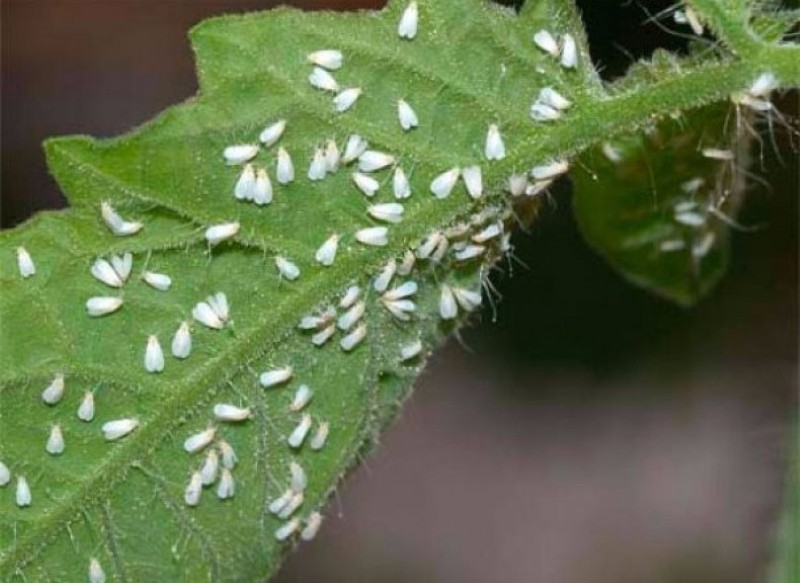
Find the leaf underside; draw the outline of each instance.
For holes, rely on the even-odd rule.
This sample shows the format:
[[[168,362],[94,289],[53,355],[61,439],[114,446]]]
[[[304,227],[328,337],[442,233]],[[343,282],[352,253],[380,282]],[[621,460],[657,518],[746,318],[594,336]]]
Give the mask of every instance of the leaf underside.
[[[520,13],[478,0],[440,0],[420,3],[420,32],[413,41],[399,39],[395,28],[406,3],[392,2],[383,12],[305,13],[288,8],[206,21],[191,32],[200,80],[200,94],[126,136],[103,142],[80,136],[47,141],[49,167],[70,200],[68,211],[41,214],[19,228],[0,234],[0,460],[11,469],[12,482],[0,489],[0,578],[4,581],[84,581],[93,556],[112,580],[256,580],[274,573],[292,542],[278,542],[273,535],[285,523],[266,508],[289,487],[289,462],[300,462],[310,478],[299,519],[322,507],[342,476],[365,454],[405,399],[426,358],[468,315],[444,322],[439,314],[440,284],[479,291],[488,271],[509,249],[499,236],[477,260],[418,261],[408,278],[420,284],[412,321],[399,322],[383,308],[370,282],[390,259],[399,260],[432,232],[466,224],[453,246],[498,220],[509,225],[511,203],[504,193],[509,174],[574,154],[615,133],[639,129],[687,104],[667,81],[632,111],[639,87],[606,88],[590,64],[578,15],[571,3],[557,0],[526,3]],[[392,153],[412,180],[402,223],[389,226],[389,245],[369,248],[355,241],[355,230],[377,224],[364,213],[368,204],[392,201],[390,169],[374,173],[383,186],[369,201],[352,185],[350,166],[313,183],[305,175],[315,149],[332,138],[341,146],[353,132],[366,137],[371,148]],[[184,488],[206,455],[185,453],[183,440],[214,423],[210,408],[217,402],[251,407],[253,417],[237,424],[219,423],[217,437],[231,443],[237,454],[234,498],[217,500],[214,487],[205,489],[198,507],[184,505]],[[275,201],[263,207],[233,199],[241,168],[224,165],[222,150],[231,144],[255,142],[262,127],[284,118],[288,129],[279,142],[293,157],[298,180],[284,187],[275,183],[275,146],[261,149],[253,164],[271,172]],[[340,349],[341,331],[320,348],[296,327],[301,317],[336,304],[351,284],[365,291],[367,337],[349,353]],[[346,64],[334,74],[342,87],[361,87],[365,92],[349,112],[335,113],[330,95],[309,86],[307,53],[328,47],[343,50]],[[169,356],[171,336],[196,303],[219,290],[229,297],[232,321],[221,331],[192,325],[193,351],[186,361]],[[285,441],[302,416],[288,408],[299,385],[310,385],[315,395],[305,411],[332,428],[323,450],[291,449]],[[686,261],[650,284],[681,301],[706,288],[724,266],[724,245],[720,243],[700,272],[700,287],[686,287]],[[473,200],[460,180],[450,197],[439,200],[429,194],[431,178],[452,167],[474,165],[482,167],[485,196]],[[578,68],[566,69],[530,42],[533,31],[572,32],[580,46]],[[531,100],[545,85],[554,87],[576,104],[557,124],[534,124],[528,115]],[[132,252],[134,269],[122,291],[109,289],[88,274],[96,257]],[[589,223],[632,202],[629,197],[605,209],[579,183],[579,215],[588,239],[601,248],[608,243]],[[631,163],[612,167],[585,162],[612,185],[625,174],[641,181],[640,154],[652,146],[652,136],[631,145]],[[99,203],[109,200],[121,215],[146,225],[135,237],[113,237],[100,219]],[[157,335],[167,354],[165,371],[151,375],[142,366],[147,336]],[[486,162],[482,149],[489,124],[501,127],[508,155],[503,161]],[[123,308],[102,318],[89,318],[83,305],[89,296],[123,296]],[[99,428],[104,421],[137,417],[140,427],[119,442],[104,441]],[[234,221],[242,225],[235,238],[209,249],[202,235],[207,226]],[[294,367],[293,380],[280,388],[261,389],[258,373],[286,365]],[[342,236],[337,259],[329,268],[315,263],[314,252],[332,233]],[[752,79],[755,68],[715,63],[726,83],[739,87]],[[66,394],[56,406],[42,404],[40,393],[58,373],[65,374]],[[420,127],[406,133],[397,125],[396,101],[410,102],[420,118]],[[24,245],[36,262],[36,275],[23,280],[17,269],[16,248]],[[45,443],[54,423],[63,429],[67,449],[58,457],[45,452]],[[140,281],[145,270],[170,274],[174,285],[164,293]],[[295,282],[280,278],[273,259],[279,255],[294,261],[302,273]],[[94,392],[97,412],[91,423],[78,420],[75,413],[86,391]],[[21,475],[29,482],[34,502],[24,509],[15,504],[15,479]],[[635,274],[648,259],[636,245],[621,267]],[[420,357],[401,362],[400,348],[420,339],[424,348]],[[722,84],[708,89],[696,106],[726,95]],[[653,230],[665,218],[642,210]],[[634,240],[642,226],[623,224]],[[720,166],[696,170],[715,178]],[[687,68],[689,83],[704,74]]]
[[[582,164],[571,174],[575,187],[574,208],[576,219],[586,240],[626,277],[635,283],[682,305],[691,305],[709,292],[724,274],[729,257],[728,231],[738,209],[744,183],[743,171],[747,153],[745,140],[732,141],[724,130],[730,106],[721,102],[691,112],[677,121],[666,120],[647,132],[616,138],[588,151],[580,157]],[[741,149],[736,162],[722,162],[697,155],[700,147]],[[675,218],[680,216],[681,205],[685,205],[692,218],[702,217],[702,224],[684,224]],[[716,215],[705,211],[710,207],[719,208]]]

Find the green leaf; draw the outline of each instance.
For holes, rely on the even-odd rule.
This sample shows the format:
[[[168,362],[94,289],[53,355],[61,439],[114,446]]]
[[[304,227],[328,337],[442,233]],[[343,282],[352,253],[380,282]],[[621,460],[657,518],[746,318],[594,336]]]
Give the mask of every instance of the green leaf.
[[[739,202],[744,181],[740,165],[747,156],[746,148],[741,148],[736,163],[703,157],[702,148],[728,148],[725,130],[729,106],[723,102],[695,110],[678,120],[663,122],[648,132],[613,139],[580,156],[581,163],[573,174],[575,189],[573,207],[578,224],[586,240],[626,277],[635,283],[681,304],[691,304],[710,291],[724,273],[729,255],[728,228]]]
[[[574,211],[584,238],[621,274],[634,283],[682,305],[692,305],[709,292],[725,273],[729,258],[729,227],[741,227],[734,221],[749,179],[750,151],[760,122],[772,132],[775,124],[783,122],[779,112],[754,113],[730,100],[710,104],[662,119],[639,132],[615,137],[583,153],[573,177],[575,186]],[[781,41],[796,20],[794,11],[778,9],[777,3],[756,3],[749,1],[691,0],[691,4],[703,22],[719,37],[722,46],[709,47],[705,41],[692,43],[692,54],[684,60],[664,51],[656,51],[650,61],[635,64],[624,78],[613,85],[612,91],[621,92],[674,75],[683,76],[687,67],[702,68],[710,53],[721,59],[730,58],[725,46],[744,58],[770,49],[776,51],[763,71],[773,72],[780,53],[798,49]],[[703,151],[708,148],[733,153],[734,160],[720,160],[704,156]],[[681,217],[694,220],[702,218],[702,224],[689,224]],[[679,211],[693,205],[688,214]]]
[[[72,209],[41,215],[0,237],[0,460],[9,466],[13,481],[0,489],[0,576],[1,580],[67,581],[84,579],[93,556],[113,580],[257,580],[272,575],[297,536],[281,544],[273,535],[284,524],[267,507],[288,488],[292,460],[304,466],[309,479],[298,518],[321,508],[344,474],[372,444],[408,394],[427,354],[464,320],[465,309],[455,321],[441,321],[439,309],[441,283],[477,291],[493,263],[507,252],[507,241],[497,236],[478,260],[461,262],[448,252],[441,261],[418,261],[410,277],[420,285],[411,322],[397,322],[369,286],[388,261],[399,260],[433,231],[447,230],[453,248],[493,223],[509,223],[510,200],[503,194],[509,174],[572,156],[616,134],[638,130],[674,112],[718,100],[744,88],[769,64],[784,85],[798,82],[794,52],[765,46],[750,60],[725,55],[608,91],[591,67],[575,7],[567,1],[529,2],[519,13],[477,0],[439,0],[420,4],[420,32],[413,42],[397,38],[396,29],[404,1],[379,12],[308,14],[288,9],[210,20],[191,31],[200,77],[200,94],[130,134],[103,142],[80,136],[47,141],[50,169],[68,196]],[[355,241],[355,231],[375,223],[364,213],[369,203],[353,186],[347,167],[315,183],[305,177],[313,152],[331,138],[340,145],[354,132],[364,136],[374,148],[392,153],[411,177],[413,196],[405,202],[404,221],[390,226],[387,246],[367,247]],[[184,440],[214,423],[211,411],[216,402],[251,407],[252,418],[236,424],[218,422],[217,439],[231,443],[237,454],[234,498],[217,500],[214,488],[206,488],[197,507],[184,504],[184,490],[206,456],[184,452]],[[254,142],[264,126],[281,118],[289,122],[280,143],[293,156],[298,180],[284,187],[275,182],[275,147],[261,149],[253,164],[271,171],[275,201],[263,207],[233,199],[240,168],[225,165],[221,153],[228,144]],[[301,317],[334,305],[354,283],[365,290],[367,337],[349,353],[340,349],[341,332],[320,348],[296,327]],[[335,113],[330,95],[309,87],[307,53],[324,48],[342,49],[346,65],[334,74],[342,85],[365,90],[350,112]],[[168,355],[171,337],[199,301],[221,290],[231,303],[231,322],[220,331],[192,325],[193,353],[184,361]],[[308,409],[315,423],[330,422],[331,434],[323,450],[291,449],[286,442],[302,416],[288,407],[301,383],[315,391]],[[481,164],[486,195],[473,201],[460,181],[449,197],[438,201],[428,192],[432,178],[450,167]],[[577,70],[565,69],[530,42],[533,32],[543,28],[577,37],[580,55]],[[576,103],[556,124],[535,124],[527,114],[532,100],[544,86],[552,86]],[[96,258],[132,252],[134,269],[122,290],[108,289],[88,273]],[[145,224],[135,237],[113,237],[99,217],[102,201],[109,201],[123,217]],[[509,156],[490,163],[482,157],[486,131],[491,123],[500,125]],[[161,374],[146,373],[143,362],[148,336],[157,335],[168,354]],[[100,318],[88,317],[84,303],[99,294],[123,297],[122,309]],[[99,427],[108,420],[138,418],[138,428],[119,441],[104,441]],[[209,249],[203,237],[206,227],[235,221],[242,225],[234,238]],[[290,364],[295,376],[285,387],[262,389],[258,373]],[[315,250],[334,232],[342,237],[336,263],[324,268],[314,261]],[[397,124],[395,103],[406,98],[419,114],[420,127],[406,134]],[[58,373],[65,376],[66,391],[58,405],[44,405],[40,395]],[[174,282],[168,292],[151,289],[141,279],[145,269],[168,274]],[[302,275],[294,282],[280,279],[274,261],[278,254],[296,262]],[[60,424],[67,446],[61,455],[50,455],[44,447],[53,425]],[[38,272],[21,279],[15,260],[18,246],[31,253]],[[97,415],[88,423],[75,415],[87,391],[94,395]],[[34,499],[29,507],[15,504],[19,476],[27,478]],[[376,173],[383,186],[372,202],[391,202],[391,172]],[[401,362],[400,349],[419,338],[424,346],[421,357]]]

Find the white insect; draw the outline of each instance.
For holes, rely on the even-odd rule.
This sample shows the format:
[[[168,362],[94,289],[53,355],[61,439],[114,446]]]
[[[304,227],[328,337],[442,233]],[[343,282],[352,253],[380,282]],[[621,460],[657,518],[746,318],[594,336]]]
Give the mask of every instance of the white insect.
[[[9,468],[0,460],[0,487],[4,487],[9,483],[11,478],[11,474]]]
[[[219,455],[215,449],[210,449],[207,454],[203,464],[200,469],[201,481],[203,485],[207,486],[213,484],[217,479],[219,468]]]
[[[557,110],[566,110],[572,106],[572,102],[557,91],[551,87],[545,87],[540,92],[538,96],[538,101],[543,104],[547,105]]]
[[[686,243],[683,240],[677,239],[671,240],[662,241],[659,246],[659,250],[663,252],[674,252],[682,250],[686,247]]]
[[[487,160],[502,160],[506,155],[504,143],[498,126],[497,124],[491,124],[488,129],[485,142],[484,153]]]
[[[22,278],[28,278],[36,274],[36,268],[30,253],[23,247],[19,247],[16,249],[18,269]]]
[[[466,246],[455,251],[454,256],[457,261],[467,261],[481,256],[485,253],[487,248],[482,245],[466,245]]]
[[[417,357],[422,352],[423,346],[421,340],[416,340],[401,347],[400,356],[400,360],[404,362],[412,359]]]
[[[216,493],[218,498],[222,500],[232,498],[235,493],[235,482],[231,471],[227,468],[223,468],[220,478]]]
[[[48,453],[52,455],[60,455],[65,450],[65,443],[61,426],[57,424],[52,426],[45,448]]]
[[[264,144],[265,147],[269,147],[276,143],[280,139],[284,132],[287,124],[286,120],[282,119],[267,126],[261,133],[259,137],[260,141]]]
[[[446,238],[454,240],[459,239],[466,237],[470,233],[471,229],[470,225],[464,222],[458,222],[448,227],[443,233]]]
[[[368,142],[359,135],[355,134],[349,136],[345,146],[344,154],[342,155],[341,162],[346,165],[358,159],[368,148]]]
[[[382,302],[385,308],[396,318],[401,321],[405,322],[411,320],[411,314],[416,311],[416,305],[413,301],[405,299],[388,300],[383,297]]]
[[[416,262],[416,257],[411,249],[404,252],[403,258],[397,269],[397,273],[404,276],[410,274],[414,267]]]
[[[335,308],[327,307],[322,313],[307,315],[302,317],[298,327],[303,330],[319,330],[332,324],[336,314]]]
[[[455,299],[452,288],[446,284],[442,284],[440,292],[439,311],[441,318],[445,320],[451,320],[456,318],[458,310],[458,306]]]
[[[171,347],[172,355],[176,358],[183,359],[188,358],[191,352],[192,346],[191,334],[189,324],[188,322],[184,321],[179,326],[173,337]]]
[[[125,283],[118,273],[106,259],[98,258],[93,263],[90,270],[91,274],[99,281],[104,284],[114,288],[121,288]]]
[[[269,204],[273,201],[273,187],[266,169],[263,168],[258,170],[255,184],[253,190],[253,202],[259,206]]]
[[[199,504],[202,492],[202,486],[203,488],[201,473],[196,471],[197,472],[193,472],[187,485],[184,492],[184,501],[187,506],[194,507]]]
[[[17,476],[17,483],[15,495],[15,503],[19,508],[30,506],[32,502],[32,496],[30,488],[26,478],[23,476]]]
[[[310,415],[304,412],[300,421],[289,436],[287,440],[289,446],[296,449],[301,447],[312,425],[312,419]]]
[[[528,183],[527,180],[527,176],[524,174],[514,174],[508,177],[508,189],[512,196],[520,196],[524,194]]]
[[[143,228],[143,224],[139,222],[125,220],[116,212],[109,202],[105,201],[101,203],[101,215],[106,225],[115,236],[128,236],[136,234]]]
[[[259,378],[259,381],[263,388],[268,388],[273,387],[284,383],[291,379],[293,375],[293,370],[291,366],[287,366],[285,367],[271,370],[262,373]]]
[[[388,243],[388,229],[385,227],[369,227],[358,230],[355,235],[358,242],[368,246],[386,246]]]
[[[349,286],[339,303],[339,307],[343,309],[347,309],[353,306],[356,301],[357,301],[361,294],[361,289],[357,286]]]
[[[382,299],[389,301],[393,301],[409,297],[417,293],[418,289],[418,285],[415,281],[409,280],[383,294]]]
[[[252,200],[254,195],[254,191],[256,179],[256,175],[254,167],[250,164],[246,164],[241,173],[234,188],[234,197],[238,200]]]
[[[295,492],[292,496],[288,503],[281,510],[277,516],[281,519],[287,519],[295,513],[302,505],[304,501],[304,492]]]
[[[353,327],[363,316],[365,312],[365,301],[359,301],[344,313],[337,321],[337,327],[341,330],[346,331]]]
[[[706,256],[712,249],[716,239],[716,235],[712,232],[708,232],[700,239],[692,245],[692,256],[698,260]]]
[[[106,575],[99,562],[96,558],[91,558],[89,566],[89,583],[106,583]]]
[[[367,211],[369,215],[378,220],[394,224],[400,223],[402,221],[404,212],[404,205],[394,202],[392,203],[382,203],[369,206]]]
[[[313,391],[306,385],[304,384],[299,386],[295,393],[293,400],[289,407],[291,411],[296,412],[300,411],[309,403],[313,396]]]
[[[312,336],[312,343],[316,346],[321,346],[325,344],[334,334],[336,330],[335,325],[331,324],[316,333]]]
[[[94,317],[100,317],[117,311],[123,305],[123,299],[116,297],[93,297],[86,301],[86,307],[88,315]]]
[[[340,152],[335,140],[331,139],[326,140],[325,155],[326,171],[329,173],[335,173],[339,167],[341,159]]]
[[[317,148],[315,151],[307,173],[308,178],[313,181],[319,181],[325,178],[327,171],[327,166],[325,152],[323,148]]]
[[[499,221],[491,224],[472,236],[472,241],[478,244],[482,244],[503,234],[503,225]]]
[[[94,393],[91,391],[86,391],[83,395],[83,399],[78,407],[78,418],[82,421],[91,421],[94,417]]]
[[[205,232],[205,237],[210,246],[214,246],[224,241],[232,238],[238,234],[240,227],[239,222],[233,222],[229,223],[219,224],[207,228]]]
[[[330,426],[328,422],[325,421],[320,423],[315,433],[312,437],[309,444],[312,450],[317,451],[321,450],[324,446],[329,435]]]
[[[306,472],[300,464],[295,461],[291,461],[290,464],[291,486],[292,491],[295,493],[303,492],[307,487],[308,481]]]
[[[341,349],[346,352],[350,352],[361,343],[365,337],[367,332],[366,326],[362,323],[357,326],[354,330],[342,338],[340,342]]]
[[[235,422],[247,420],[252,416],[251,408],[242,408],[231,404],[219,403],[214,406],[213,411],[215,418],[220,421],[229,422]]]
[[[572,35],[567,33],[562,36],[562,45],[560,62],[562,67],[567,68],[576,68],[578,63],[578,53],[576,41]]]
[[[77,417],[83,421],[88,422],[93,419],[95,410],[94,401],[94,394],[90,391],[85,392],[84,397],[77,411]]]
[[[388,287],[395,275],[397,270],[397,263],[395,259],[390,259],[373,282],[373,289],[380,293],[384,292]]]
[[[193,318],[200,323],[212,329],[222,329],[229,318],[229,308],[226,295],[222,292],[219,292],[207,298],[206,301],[200,302],[193,308],[192,313]]]
[[[452,191],[460,175],[460,169],[456,167],[440,174],[430,183],[430,191],[436,198],[441,199],[448,197]]]
[[[286,489],[281,496],[275,499],[270,503],[268,508],[270,512],[277,515],[283,510],[289,502],[295,493],[292,489]]]
[[[123,283],[126,282],[131,272],[133,260],[131,253],[125,253],[121,256],[117,255],[112,255],[110,258],[111,264],[119,276]]]
[[[416,249],[416,256],[420,259],[428,259],[444,237],[443,233],[436,231],[429,234]]]
[[[615,164],[619,164],[623,160],[623,156],[619,149],[609,142],[603,142],[601,146],[601,152],[611,163]]]
[[[148,336],[144,359],[144,366],[147,372],[154,373],[163,372],[165,363],[163,351],[156,335]]]
[[[552,184],[554,180],[552,178],[547,180],[541,180],[527,185],[525,191],[525,195],[529,197],[533,197],[538,195],[547,190]]]
[[[371,198],[376,193],[380,186],[379,182],[372,177],[359,172],[356,172],[351,175],[354,182],[364,195]]]
[[[704,28],[695,11],[691,7],[687,7],[683,10],[678,10],[673,13],[674,21],[679,24],[688,24],[695,35],[702,36],[704,32]]]
[[[308,78],[309,83],[314,87],[321,90],[331,92],[337,92],[339,89],[339,85],[331,74],[321,67],[315,66]]]
[[[226,147],[222,153],[227,165],[239,165],[247,162],[253,159],[259,152],[259,146],[256,144],[239,144]]]
[[[411,190],[409,181],[405,173],[401,167],[397,166],[394,171],[393,182],[393,188],[394,196],[398,199],[405,199],[411,197]]]
[[[674,213],[679,213],[697,209],[698,205],[697,201],[689,200],[683,200],[685,201],[680,201],[674,204],[673,209]]]
[[[430,258],[431,262],[437,263],[441,262],[449,248],[449,240],[444,236],[439,242],[436,248],[432,254]]]
[[[126,418],[105,422],[101,428],[104,438],[108,441],[114,441],[122,438],[128,435],[136,429],[139,425],[138,419],[132,418]]]
[[[411,1],[404,10],[402,15],[398,24],[397,33],[400,38],[411,40],[416,37],[418,30],[418,22],[419,18],[417,1]]]
[[[702,149],[702,155],[707,158],[715,160],[724,161],[733,161],[735,158],[735,153],[729,149],[707,148]]]
[[[333,99],[334,108],[337,112],[342,113],[348,111],[356,102],[362,94],[362,89],[358,87],[353,88],[347,88],[338,93]]]
[[[294,167],[292,159],[287,150],[282,147],[279,147],[277,155],[277,161],[276,176],[278,183],[283,185],[288,184],[294,181],[295,175]]]
[[[702,177],[696,177],[681,183],[681,190],[685,193],[691,195],[696,194],[699,190],[705,183],[705,179]]]
[[[546,30],[538,30],[533,37],[533,41],[539,48],[553,57],[556,58],[560,55],[560,49],[558,43],[552,34]]]
[[[165,291],[170,289],[172,282],[171,278],[165,274],[147,271],[142,275],[145,282],[156,290]]]
[[[204,449],[211,444],[215,437],[217,429],[213,425],[204,430],[192,435],[185,440],[183,446],[185,451],[190,454],[194,454]]]
[[[281,256],[275,256],[275,263],[281,277],[289,281],[295,281],[300,275],[300,270],[296,264],[289,260]]]
[[[500,248],[501,252],[507,254],[511,254],[515,248],[511,243],[511,232],[504,234],[501,239]]]
[[[454,287],[452,290],[458,305],[464,310],[468,312],[474,311],[477,308],[482,304],[482,298],[480,293],[460,287]]]
[[[752,83],[747,92],[751,97],[760,98],[765,98],[769,97],[770,93],[779,87],[779,83],[775,75],[771,72],[764,72],[757,77],[756,80]]]
[[[359,170],[363,172],[374,172],[392,165],[395,161],[394,156],[386,153],[373,150],[366,150],[358,157],[359,165]]]
[[[318,512],[311,512],[306,520],[306,525],[302,530],[300,536],[303,541],[312,541],[316,536],[322,524],[322,515]]]
[[[405,131],[408,131],[414,128],[418,127],[419,123],[417,114],[411,106],[405,100],[401,99],[397,101],[398,117],[401,128]]]
[[[561,159],[549,162],[545,164],[534,167],[529,174],[536,180],[547,180],[556,178],[566,173],[569,168],[569,161]]]
[[[315,254],[315,258],[317,262],[324,266],[331,266],[334,262],[338,248],[338,244],[340,239],[339,235],[335,234],[329,237],[318,249]]]
[[[234,468],[238,460],[238,459],[232,446],[225,440],[219,442],[218,446],[221,457],[222,467],[230,469]]]
[[[43,402],[49,405],[54,405],[58,403],[63,396],[65,388],[64,375],[62,374],[57,374],[50,383],[43,391],[41,395]]]
[[[300,523],[299,519],[295,518],[276,529],[274,535],[277,541],[283,541],[287,539],[293,535],[298,529],[300,527]]]
[[[468,194],[474,199],[479,199],[483,194],[483,185],[481,168],[478,166],[471,166],[463,169],[462,175]]]
[[[545,122],[556,121],[562,117],[561,111],[541,102],[537,101],[532,104],[530,111],[530,115],[533,120],[539,122]]]
[[[315,51],[307,55],[307,61],[312,64],[328,70],[336,70],[342,67],[343,63],[343,55],[340,50],[326,49]]]
[[[675,221],[682,225],[694,228],[698,228],[704,226],[706,222],[706,217],[698,212],[692,211],[677,212],[674,217]]]

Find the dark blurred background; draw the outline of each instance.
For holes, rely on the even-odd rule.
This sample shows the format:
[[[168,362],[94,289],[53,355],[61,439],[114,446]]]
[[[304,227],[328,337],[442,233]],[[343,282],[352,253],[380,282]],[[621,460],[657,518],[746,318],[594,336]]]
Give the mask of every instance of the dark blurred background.
[[[352,476],[329,508],[327,521],[317,541],[300,546],[276,580],[280,582],[362,582],[733,583],[758,581],[765,566],[782,491],[790,425],[797,404],[797,228],[798,162],[786,135],[778,135],[785,163],[768,154],[762,175],[771,186],[751,189],[742,221],[767,224],[763,230],[735,235],[732,271],[712,296],[690,311],[657,300],[623,281],[583,244],[570,215],[568,185],[530,233],[516,236],[517,254],[526,265],[496,278],[502,300],[495,320],[490,312],[435,357],[400,419],[387,433],[379,450]],[[2,11],[2,226],[15,226],[37,210],[64,206],[64,201],[45,168],[40,143],[46,136],[75,133],[110,136],[124,132],[197,90],[186,30],[204,17],[271,7],[268,0],[3,0]],[[621,74],[632,60],[659,47],[682,50],[685,42],[650,23],[638,2],[581,1],[596,62],[607,78]],[[381,1],[292,2],[304,8],[380,7]],[[797,115],[797,95],[786,96],[781,103],[787,112]],[[654,14],[672,3],[648,1],[648,11]]]

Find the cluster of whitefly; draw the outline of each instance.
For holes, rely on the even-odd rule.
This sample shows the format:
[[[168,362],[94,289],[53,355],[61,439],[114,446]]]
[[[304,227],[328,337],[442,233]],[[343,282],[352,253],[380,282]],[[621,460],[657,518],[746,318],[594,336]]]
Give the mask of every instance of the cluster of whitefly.
[[[483,168],[477,159],[468,164],[443,169],[431,178],[427,189],[437,200],[449,197],[460,182],[470,199],[485,205],[465,221],[426,234],[418,244],[384,263],[369,284],[377,295],[373,302],[358,284],[348,287],[336,305],[319,308],[300,319],[299,327],[315,347],[323,347],[339,333],[339,348],[347,354],[358,349],[369,333],[366,321],[371,305],[380,306],[391,319],[403,326],[416,318],[421,284],[412,277],[419,261],[442,271],[436,275],[437,316],[445,326],[482,306],[481,281],[476,286],[466,285],[456,277],[454,267],[475,261],[487,266],[511,251],[508,206],[484,204]],[[312,154],[306,175],[311,182],[323,180],[346,166],[355,166],[350,174],[354,188],[371,200],[384,185],[379,173],[390,170],[394,202],[370,203],[365,215],[381,224],[359,227],[352,235],[357,243],[378,248],[389,244],[390,228],[404,221],[406,203],[413,191],[409,175],[394,154],[371,148],[367,140],[354,132],[340,146],[334,138],[325,138]],[[232,445],[221,437],[226,425],[248,423],[254,414],[251,407],[244,403],[220,402],[211,407],[212,423],[186,437],[182,447],[189,456],[203,456],[191,470],[183,493],[186,506],[199,506],[204,490],[215,485],[218,500],[234,499],[236,488],[234,471],[238,460]],[[254,162],[261,154],[276,145],[291,128],[286,118],[269,122],[255,140],[229,145],[222,152],[225,164],[238,169],[233,184],[233,199],[267,207],[276,195],[268,167]],[[283,522],[273,535],[282,542],[299,532],[301,539],[312,540],[323,519],[315,510],[300,519],[297,515],[304,505],[310,476],[295,458],[290,464],[286,488],[269,503],[269,511]],[[360,86],[342,87],[333,75],[344,66],[345,56],[338,50],[325,48],[308,53],[309,82],[315,89],[332,94],[332,110],[340,115],[354,110],[366,91]],[[286,439],[286,447],[295,455],[306,446],[314,452],[324,449],[331,429],[330,422],[311,416],[315,392],[309,384],[298,383],[286,411],[298,420]],[[188,359],[192,352],[191,320],[210,330],[219,331],[232,323],[226,293],[218,292],[197,303],[172,336],[171,353],[175,359]],[[683,184],[687,199],[673,205],[674,222],[699,232],[692,245],[693,256],[703,257],[713,245],[713,232],[702,231],[716,207],[700,207],[693,197],[703,180],[695,178]],[[514,196],[537,196],[570,169],[567,158],[549,160],[508,178],[507,190]],[[579,67],[579,48],[571,33],[558,37],[542,29],[533,35],[533,43],[568,70]],[[131,252],[94,260],[90,275],[106,286],[120,291],[129,281],[133,265]],[[559,122],[573,106],[572,100],[549,85],[538,92],[528,114],[535,122]],[[731,97],[736,105],[760,112],[774,112],[768,95],[778,85],[773,75],[764,73],[745,91]],[[100,217],[113,235],[120,237],[137,235],[145,225],[122,217],[107,200],[100,205]],[[506,157],[506,147],[499,123],[489,123],[482,149],[484,163],[498,162]],[[420,33],[420,10],[417,2],[410,2],[400,16],[396,33],[403,42],[415,40]],[[294,383],[295,369],[288,363],[260,373],[257,380],[264,389],[278,390]],[[118,441],[133,433],[141,422],[134,416],[104,421],[100,431],[106,441]],[[167,361],[157,333],[146,337],[143,360],[147,373],[161,373]],[[210,249],[237,237],[242,227],[237,219],[208,226],[204,233]],[[396,118],[403,133],[412,132],[423,123],[411,103],[417,101],[406,96],[396,99]],[[279,146],[275,156],[274,176],[281,187],[295,182],[295,163],[287,148]],[[344,234],[329,232],[314,254],[314,260],[323,267],[334,266]],[[124,304],[121,296],[98,295],[85,302],[88,315],[97,318],[117,312]],[[63,456],[67,450],[67,433],[62,422],[51,425],[44,446],[51,456]],[[65,376],[58,373],[40,395],[45,406],[57,407],[65,392]],[[280,254],[273,257],[280,278],[289,282],[299,279],[302,270],[292,259]],[[396,361],[404,364],[419,358],[425,349],[422,337],[401,345]],[[95,419],[96,393],[86,391],[75,414],[81,422],[90,423]],[[160,272],[142,271],[140,279],[157,291],[169,292],[173,278]],[[32,256],[25,247],[15,250],[20,277],[27,279],[38,273]],[[31,505],[33,498],[29,481],[21,474],[16,475],[15,502],[21,509]],[[735,162],[735,153],[725,148],[706,148],[701,153],[707,158],[727,164]],[[690,8],[674,16],[701,34],[703,28]],[[106,578],[97,558],[90,559],[89,581],[100,582]],[[609,142],[601,150],[611,162],[619,163],[624,156]],[[11,482],[11,470],[0,460],[0,488]],[[684,248],[683,240],[661,242],[664,253]]]

